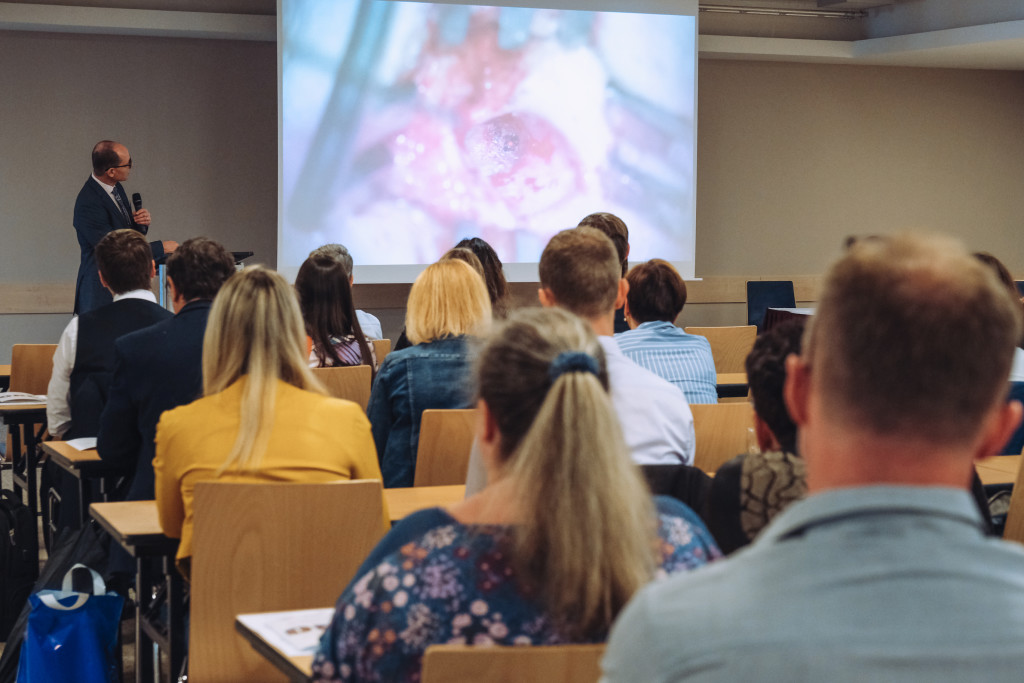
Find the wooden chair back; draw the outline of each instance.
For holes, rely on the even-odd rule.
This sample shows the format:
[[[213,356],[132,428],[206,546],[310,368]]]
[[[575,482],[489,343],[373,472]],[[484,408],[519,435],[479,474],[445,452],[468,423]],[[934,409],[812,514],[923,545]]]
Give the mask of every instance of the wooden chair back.
[[[601,677],[600,662],[605,650],[605,644],[586,644],[588,645],[475,647],[466,645],[432,645],[426,649],[422,669],[422,683],[476,683],[480,681],[495,683],[596,683]]]
[[[314,376],[321,381],[331,396],[352,401],[358,404],[365,413],[371,391],[372,371],[370,365],[359,365],[357,366],[349,366],[318,368],[312,369]]]
[[[1010,503],[1002,539],[1024,543],[1024,464],[1019,469],[1011,496]]]
[[[689,407],[693,414],[696,444],[696,449],[694,465],[708,474],[712,474],[724,463],[736,456],[747,452],[749,444],[749,434],[753,424],[753,408],[749,402],[742,403],[694,404]]]
[[[378,340],[371,340],[374,349],[374,353],[378,364],[378,367],[389,353],[393,344],[390,339],[380,339]]]
[[[470,453],[474,437],[476,409],[429,409],[423,411],[421,421],[414,481],[414,486],[433,486],[465,484]]]
[[[279,680],[283,676],[234,630],[235,616],[244,613],[313,608],[333,605],[364,559],[383,535],[382,483],[376,479],[322,483],[267,483],[201,482],[196,485],[194,507],[195,516],[191,570],[189,679],[208,683]]]
[[[53,357],[57,348],[57,344],[13,344],[12,349],[12,355],[9,386],[9,391],[45,395],[53,369]],[[13,452],[13,440],[8,432],[6,448],[6,459],[11,460]]]
[[[745,360],[752,348],[757,336],[757,327],[752,325],[743,326],[709,327],[684,327],[685,332],[706,337],[710,343],[715,365],[716,373],[734,373],[745,372]]]

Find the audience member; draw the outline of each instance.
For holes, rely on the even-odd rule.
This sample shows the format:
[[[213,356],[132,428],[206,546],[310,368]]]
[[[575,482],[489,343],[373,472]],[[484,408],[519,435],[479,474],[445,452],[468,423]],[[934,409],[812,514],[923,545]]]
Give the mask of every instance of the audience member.
[[[156,499],[161,528],[166,535],[181,539],[177,555],[182,569],[188,575],[193,521],[194,485],[203,480],[324,482],[342,479],[380,479],[369,423],[360,408],[352,402],[328,397],[312,375],[304,353],[304,329],[294,291],[278,273],[255,265],[236,274],[224,285],[213,304],[203,342],[203,398],[163,413],[157,428],[154,466]]]
[[[662,259],[654,259],[631,268],[626,277],[629,286],[624,311],[630,330],[615,335],[615,339],[623,353],[631,360],[679,387],[690,404],[713,404],[718,402],[717,389],[717,376],[710,344],[705,337],[686,333],[674,324],[686,303],[687,293],[685,282],[673,266]]]
[[[305,325],[306,333],[312,342],[308,360],[310,368],[344,366],[369,365],[375,372],[377,365],[376,357],[372,346],[366,340],[353,304],[349,277],[340,261],[321,254],[314,254],[307,258],[300,268],[295,281],[295,287]]]
[[[477,362],[478,402],[477,438],[487,470],[488,485],[482,492],[448,510],[436,508],[413,514],[399,523],[371,554],[341,597],[313,664],[315,681],[377,680],[417,681],[424,650],[433,643],[532,645],[603,641],[612,620],[633,592],[659,574],[687,571],[718,556],[718,551],[699,518],[685,505],[663,497],[653,504],[637,468],[631,462],[607,393],[608,379],[602,348],[588,324],[565,311],[533,309],[518,311],[486,341]]]
[[[407,306],[406,331],[413,346],[393,351],[384,359],[374,383],[367,410],[386,487],[407,487],[413,485],[421,416],[424,409],[462,408],[470,405],[471,391],[468,385],[469,359],[468,336],[485,332],[491,321],[490,305],[483,279],[466,262],[450,259],[430,265],[418,276],[411,289]]]
[[[623,220],[614,214],[603,212],[590,214],[581,220],[577,227],[587,227],[597,229],[608,237],[614,245],[621,267],[621,277],[626,278],[628,267],[628,256],[630,251],[628,229]],[[614,327],[614,333],[627,332],[630,328],[624,316],[624,309],[621,303],[615,310]]]
[[[484,277],[491,302],[493,316],[497,319],[502,319],[508,314],[510,307],[510,292],[504,271],[502,263],[494,249],[484,239],[477,237],[459,240],[455,248],[466,248],[473,252],[482,264]]]
[[[973,256],[989,267],[999,279],[1015,299],[1020,300],[1020,295],[1013,277],[1005,265],[995,256],[986,252],[975,252]],[[1022,338],[1015,349],[1013,362],[1009,376],[1010,382],[1024,382],[1024,344],[1024,338]]]
[[[806,494],[805,467],[796,450],[797,430],[786,408],[783,392],[786,375],[786,360],[789,355],[800,353],[806,318],[801,317],[784,321],[759,336],[746,360],[746,371],[754,408],[754,426],[759,452],[740,455],[721,466],[713,478],[704,516],[720,548],[727,554],[750,543],[780,511]]]
[[[769,677],[781,680],[964,681],[978,677],[1016,678],[1024,664],[1019,642],[1024,638],[1024,549],[985,537],[980,517],[967,491],[974,459],[995,454],[1022,417],[1021,403],[1004,401],[1013,351],[1022,333],[1020,306],[987,269],[946,238],[902,236],[856,243],[829,272],[800,357],[788,357],[785,396],[807,467],[808,497],[786,508],[746,550],[712,567],[640,591],[616,622],[604,661],[606,681],[736,681]]]
[[[309,256],[320,255],[327,256],[338,261],[347,273],[350,287],[354,282],[354,262],[347,248],[340,244],[333,243],[323,245],[312,251]],[[380,321],[375,316],[358,309],[354,312],[365,337],[371,340],[384,338]]]

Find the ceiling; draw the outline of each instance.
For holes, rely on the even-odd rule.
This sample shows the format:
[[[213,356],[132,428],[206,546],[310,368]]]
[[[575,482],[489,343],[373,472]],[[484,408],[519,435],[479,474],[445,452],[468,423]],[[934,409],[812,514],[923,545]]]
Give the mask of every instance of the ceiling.
[[[1024,70],[1024,0],[700,0],[700,49],[701,58],[816,62],[957,68]],[[276,41],[276,0],[36,0],[32,3],[0,1],[0,29],[200,37]]]

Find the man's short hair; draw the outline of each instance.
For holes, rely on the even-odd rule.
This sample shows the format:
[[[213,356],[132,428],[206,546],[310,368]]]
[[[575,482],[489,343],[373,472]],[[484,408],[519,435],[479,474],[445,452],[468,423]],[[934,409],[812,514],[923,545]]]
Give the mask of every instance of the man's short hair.
[[[605,212],[597,212],[587,216],[580,221],[577,227],[588,227],[596,229],[605,234],[613,242],[621,267],[621,276],[625,277],[627,272],[629,247],[628,238],[628,228],[622,219],[613,214]]]
[[[225,282],[236,271],[233,256],[217,241],[204,237],[196,237],[186,240],[167,259],[167,277],[173,281],[176,291],[186,302],[198,299],[212,300]]]
[[[138,231],[131,229],[119,229],[107,233],[93,249],[99,271],[107,285],[114,294],[121,294],[134,290],[142,289],[147,290],[151,289],[152,259],[152,251],[146,240]]]
[[[94,175],[100,176],[108,170],[121,164],[121,160],[115,148],[118,143],[108,140],[104,140],[97,143],[93,148],[91,157]]]
[[[347,277],[351,278],[353,273],[354,264],[353,259],[346,247],[343,245],[335,243],[322,245],[310,252],[309,257],[318,256],[326,256],[340,262]]]
[[[585,227],[560,231],[552,238],[542,253],[539,265],[540,285],[550,291],[558,305],[584,318],[593,318],[612,312],[618,292],[618,284],[621,278],[620,266],[614,246],[606,236],[596,229]]]
[[[784,451],[795,454],[797,429],[788,412],[783,395],[786,376],[785,360],[791,354],[800,354],[805,326],[805,317],[801,317],[784,321],[758,336],[751,351],[745,361],[745,368],[756,415],[767,425]]]
[[[670,263],[661,259],[653,259],[633,267],[626,276],[629,287],[627,298],[630,317],[638,323],[657,321],[674,322],[683,309],[687,298],[687,290],[684,280]]]
[[[1005,398],[1014,348],[1022,333],[1021,309],[988,267],[971,257],[959,242],[945,237],[904,235],[896,237],[859,241],[828,272],[816,314],[809,325],[804,343],[805,356],[819,385],[824,409],[880,436],[905,435],[945,444],[963,444],[976,436],[984,415]]]

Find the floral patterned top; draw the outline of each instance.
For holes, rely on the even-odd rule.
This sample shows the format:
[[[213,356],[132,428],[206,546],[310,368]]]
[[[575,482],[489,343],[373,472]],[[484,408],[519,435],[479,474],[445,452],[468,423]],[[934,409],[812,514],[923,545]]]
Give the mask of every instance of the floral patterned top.
[[[548,616],[539,601],[518,585],[510,556],[514,527],[461,524],[442,509],[429,509],[410,516],[394,527],[365,562],[338,601],[334,617],[322,639],[313,663],[314,681],[419,681],[423,653],[430,644],[518,645],[552,645],[566,642],[554,620]],[[656,578],[698,567],[721,556],[716,544],[701,520],[688,507],[672,498],[657,497],[661,558]]]

